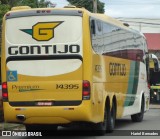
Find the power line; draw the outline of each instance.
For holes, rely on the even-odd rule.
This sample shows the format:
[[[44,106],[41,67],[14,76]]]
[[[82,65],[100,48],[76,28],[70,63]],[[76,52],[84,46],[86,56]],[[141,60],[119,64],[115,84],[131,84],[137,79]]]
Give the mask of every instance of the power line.
[[[146,17],[148,18],[143,18],[139,17],[138,19],[138,17],[130,18],[120,17],[116,17],[116,19],[132,19],[145,20],[158,20],[159,22],[160,19],[158,18],[150,18]]]
[[[159,5],[160,4],[160,0],[153,0],[155,1],[147,0],[136,1],[124,0],[117,0],[119,1],[115,0],[117,1],[111,0],[110,0],[106,2],[106,4],[111,5],[143,5],[141,4],[146,5]]]
[[[122,20],[120,21],[124,22],[137,23],[141,24],[145,24],[156,25],[160,25],[160,23],[155,23],[145,22],[133,21]]]

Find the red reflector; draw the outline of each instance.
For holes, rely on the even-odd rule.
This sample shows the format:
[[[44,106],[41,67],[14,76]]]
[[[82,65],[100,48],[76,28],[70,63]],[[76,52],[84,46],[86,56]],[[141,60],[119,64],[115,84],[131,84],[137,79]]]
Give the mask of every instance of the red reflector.
[[[83,87],[86,88],[90,87],[90,83],[87,81],[83,81]]]
[[[8,97],[8,93],[4,92],[3,91],[2,96],[3,98],[7,98]]]
[[[74,110],[74,108],[69,108],[69,110]]]
[[[83,85],[82,98],[84,100],[89,100],[90,98],[90,82],[86,80],[83,81]]]
[[[21,108],[17,108],[14,110],[21,110]]]
[[[7,101],[8,99],[8,93],[7,86],[7,82],[3,82],[2,85],[2,93],[3,101]]]
[[[89,85],[88,83],[84,83],[83,86],[84,87],[86,88],[90,86]]]
[[[7,89],[7,83],[5,82],[6,83],[2,83],[2,89]]]
[[[90,92],[86,91],[83,91],[83,96],[87,96],[90,95]]]
[[[10,16],[10,13],[9,13],[7,14],[6,15],[6,16]]]

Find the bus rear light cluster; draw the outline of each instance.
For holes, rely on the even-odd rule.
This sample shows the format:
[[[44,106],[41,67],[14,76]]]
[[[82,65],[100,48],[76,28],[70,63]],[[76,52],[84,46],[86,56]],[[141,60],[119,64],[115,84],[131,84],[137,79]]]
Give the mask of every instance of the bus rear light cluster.
[[[83,100],[89,100],[90,98],[90,82],[86,80],[84,80],[83,83],[83,89],[82,96]]]
[[[3,82],[2,85],[2,95],[3,101],[7,101],[8,99],[8,95],[7,82]]]

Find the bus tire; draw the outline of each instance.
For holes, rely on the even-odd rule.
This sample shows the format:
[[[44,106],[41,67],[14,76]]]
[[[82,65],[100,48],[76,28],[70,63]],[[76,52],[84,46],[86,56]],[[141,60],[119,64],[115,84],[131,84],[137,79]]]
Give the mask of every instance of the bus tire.
[[[116,107],[114,101],[112,104],[112,109],[110,110],[111,109],[107,109],[107,132],[109,133],[113,132],[115,126],[116,114]]]
[[[143,102],[145,102],[144,99],[144,95],[142,96],[141,107],[141,112],[133,115],[131,115],[131,118],[133,122],[141,122],[143,120],[144,114],[145,103]]]
[[[0,110],[0,122],[4,122],[4,119],[3,110]]]
[[[105,135],[107,126],[107,111],[105,106],[104,115],[104,121],[96,124],[94,126],[94,130],[96,134],[101,135]]]

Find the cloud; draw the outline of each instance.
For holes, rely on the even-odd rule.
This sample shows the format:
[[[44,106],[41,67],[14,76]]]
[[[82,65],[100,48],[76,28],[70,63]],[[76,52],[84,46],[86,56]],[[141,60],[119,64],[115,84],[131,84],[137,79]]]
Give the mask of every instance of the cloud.
[[[156,12],[160,10],[160,6],[156,5],[148,5],[148,4],[141,6],[143,5],[128,5],[124,4],[126,5],[110,5],[106,6],[105,11],[106,14],[114,17],[141,17],[145,18],[150,17],[157,18],[155,17],[160,17],[160,12]]]
[[[53,2],[57,4],[56,7],[63,7],[67,5],[68,5],[68,1],[66,0],[51,0],[49,1]]]
[[[115,10],[114,8],[110,8],[110,9],[105,10],[105,14],[108,15],[115,17],[121,17],[123,14],[123,12],[119,10]]]

